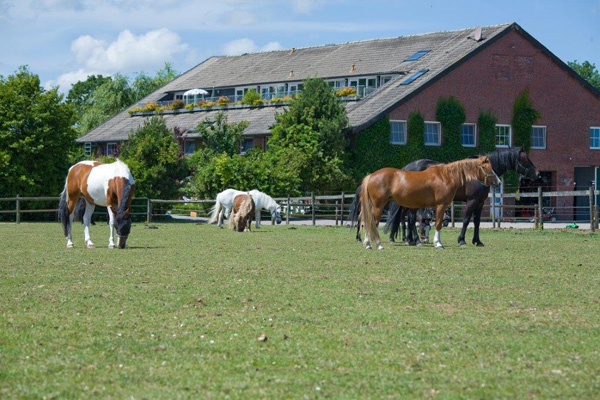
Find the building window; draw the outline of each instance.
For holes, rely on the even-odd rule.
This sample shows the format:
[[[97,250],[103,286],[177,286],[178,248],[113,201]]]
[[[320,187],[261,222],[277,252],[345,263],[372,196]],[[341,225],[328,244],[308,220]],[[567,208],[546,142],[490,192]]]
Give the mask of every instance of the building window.
[[[391,144],[403,145],[407,143],[407,134],[406,136],[407,128],[407,121],[402,121],[390,120],[390,138]]]
[[[114,157],[118,156],[118,147],[117,143],[107,143],[106,146],[106,156],[114,156]]]
[[[496,147],[511,147],[511,125],[496,125],[495,130]]]
[[[461,124],[461,142],[463,147],[476,147],[476,124]]]
[[[531,133],[531,148],[538,149],[546,149],[546,126],[532,126]]]
[[[417,60],[429,52],[429,50],[425,50],[423,51],[419,51],[415,53],[411,56],[404,61],[413,61]]]
[[[424,69],[425,70],[420,70],[404,80],[401,84],[404,85],[410,84],[421,76],[425,74],[428,70]]]
[[[431,146],[439,146],[441,143],[441,124],[438,122],[425,122],[425,133],[424,144]]]
[[[251,138],[245,138],[247,139],[243,139],[241,143],[241,149],[240,153],[243,154],[247,153],[253,146],[253,139]]]
[[[85,142],[84,145],[84,155],[86,158],[90,158],[92,155],[92,143],[90,142]]]
[[[593,149],[600,149],[600,127],[590,127],[590,148]]]
[[[184,155],[193,155],[195,151],[195,141],[184,141]]]
[[[380,86],[383,86],[390,82],[393,78],[393,76],[389,75],[387,76],[381,76],[380,81]]]

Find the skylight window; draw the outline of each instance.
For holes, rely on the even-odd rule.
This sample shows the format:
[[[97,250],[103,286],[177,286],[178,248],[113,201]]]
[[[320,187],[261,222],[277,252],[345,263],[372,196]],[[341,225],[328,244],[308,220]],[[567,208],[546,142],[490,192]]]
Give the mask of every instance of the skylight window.
[[[426,70],[425,69],[417,72],[412,75],[404,80],[401,84],[404,85],[410,84],[421,76],[425,74],[428,70]]]
[[[417,60],[423,56],[423,55],[427,54],[430,50],[423,50],[417,52],[405,60],[406,61],[413,61]]]

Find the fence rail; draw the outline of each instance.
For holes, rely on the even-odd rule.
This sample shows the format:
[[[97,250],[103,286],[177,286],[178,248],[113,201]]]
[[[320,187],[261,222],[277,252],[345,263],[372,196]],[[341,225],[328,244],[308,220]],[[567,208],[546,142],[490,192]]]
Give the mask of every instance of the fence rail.
[[[544,221],[581,222],[584,215],[590,224],[590,231],[598,230],[599,209],[594,200],[600,195],[600,190],[558,191],[544,192],[538,187],[538,192],[520,193],[504,193],[498,196],[492,191],[489,196],[490,201],[484,208],[486,212],[482,216],[482,221],[491,221],[493,227],[500,227],[503,222],[530,222],[536,227],[543,228]],[[274,199],[282,206],[282,216],[288,225],[293,220],[310,220],[314,226],[318,219],[334,220],[336,225],[344,225],[348,220],[351,203],[355,194],[317,195],[313,193],[309,196],[291,197],[279,197]],[[176,200],[151,199],[137,196],[132,204],[131,215],[144,217],[148,223],[154,218],[208,217],[210,209],[214,204],[214,200],[194,200],[188,199]],[[0,198],[0,215],[15,214],[15,222],[20,223],[24,214],[57,213],[59,208],[48,208],[45,203],[43,208],[24,208],[23,205],[33,202],[54,202],[58,205],[59,197],[23,197],[18,196],[10,198]],[[587,198],[588,206],[543,207],[544,199],[556,199],[565,197],[576,198]],[[450,208],[450,222],[453,227],[464,208],[462,203],[453,203]],[[516,198],[531,198],[537,200],[531,204],[519,205],[504,204],[502,199],[514,199]],[[14,202],[14,208],[4,208],[3,204]],[[96,215],[102,215],[99,210]]]

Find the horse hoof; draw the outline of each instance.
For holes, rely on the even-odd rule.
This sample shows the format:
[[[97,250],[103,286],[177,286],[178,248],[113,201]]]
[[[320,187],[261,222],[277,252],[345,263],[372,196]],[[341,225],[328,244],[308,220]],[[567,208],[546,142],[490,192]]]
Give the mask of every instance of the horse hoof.
[[[108,247],[110,249],[114,249],[115,247],[115,245],[113,244],[109,244]]]
[[[467,244],[466,243],[462,243],[458,245],[462,248],[467,248]]]
[[[74,248],[74,245],[72,243],[68,243],[70,244],[67,244],[67,248]]]
[[[378,245],[378,250],[382,250],[385,248],[381,245]]]
[[[423,243],[418,243],[417,242],[416,247],[423,247]]]
[[[86,246],[91,249],[91,248],[95,248],[95,245],[93,243],[89,242]]]
[[[475,244],[477,245],[475,246],[480,247],[484,247],[484,244],[480,242]]]
[[[435,247],[436,249],[440,249],[443,250],[444,248],[444,246],[440,243],[436,244]]]
[[[366,248],[368,250],[372,250],[372,249],[371,245],[367,245]]]

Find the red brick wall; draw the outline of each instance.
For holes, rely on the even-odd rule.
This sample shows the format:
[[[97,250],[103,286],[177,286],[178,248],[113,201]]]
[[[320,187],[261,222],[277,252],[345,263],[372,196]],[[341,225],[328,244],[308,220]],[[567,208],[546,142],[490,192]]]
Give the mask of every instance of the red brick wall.
[[[419,110],[427,121],[435,121],[435,110],[438,98],[452,96],[457,97],[466,109],[466,123],[476,123],[480,111],[490,109],[497,115],[499,124],[511,124],[512,110],[516,97],[528,86],[533,107],[540,112],[541,118],[534,124],[547,126],[546,150],[531,149],[530,157],[540,171],[556,171],[555,190],[573,190],[574,166],[600,166],[600,150],[591,150],[589,144],[589,126],[600,126],[600,99],[518,32],[512,31],[396,109],[390,115],[391,119],[406,120],[410,112]]]

